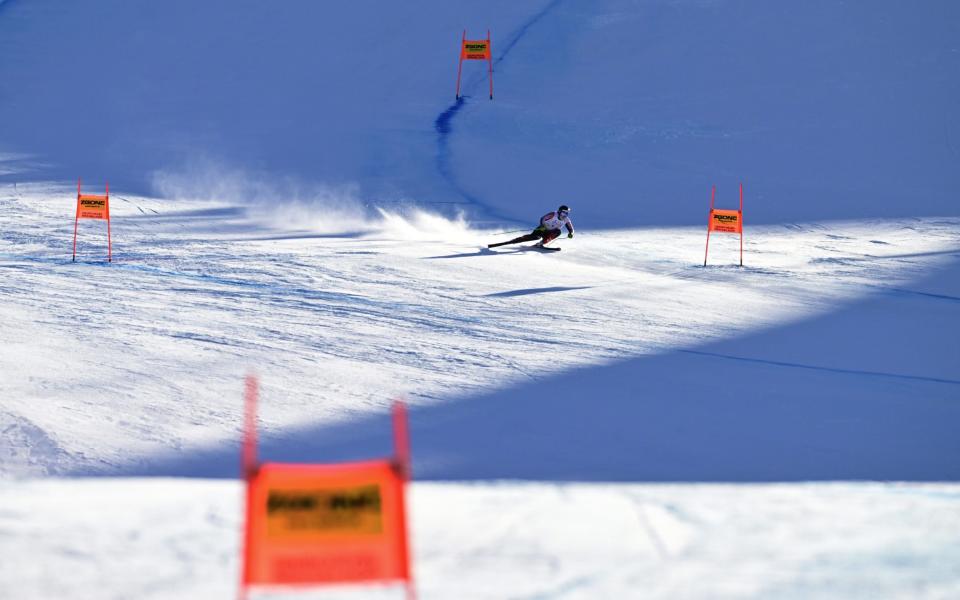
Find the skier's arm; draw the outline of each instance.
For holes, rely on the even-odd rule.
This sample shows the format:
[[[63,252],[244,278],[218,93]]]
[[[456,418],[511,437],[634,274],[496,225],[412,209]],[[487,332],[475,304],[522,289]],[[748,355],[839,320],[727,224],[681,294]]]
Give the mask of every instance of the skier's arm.
[[[565,225],[571,237],[574,232],[574,228],[572,222],[568,217],[565,222]]]

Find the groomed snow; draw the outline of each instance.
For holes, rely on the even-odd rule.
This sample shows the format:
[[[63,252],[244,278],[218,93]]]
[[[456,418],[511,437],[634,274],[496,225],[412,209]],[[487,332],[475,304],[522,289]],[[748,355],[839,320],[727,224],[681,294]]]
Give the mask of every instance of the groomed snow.
[[[454,2],[193,0],[0,0],[0,590],[0,598],[220,598],[236,593],[240,398],[243,376],[254,371],[262,379],[262,455],[266,460],[329,461],[384,455],[390,448],[386,407],[398,396],[410,402],[414,471],[411,508],[416,571],[422,598],[870,598],[939,599],[960,597],[957,521],[960,506],[960,215],[958,211],[960,124],[960,5],[952,0],[772,3],[731,0],[569,0]],[[578,235],[555,254],[485,245],[514,236],[560,203],[572,205]],[[738,268],[736,236],[712,236],[709,267],[702,267],[708,193],[717,184],[719,207],[733,208],[739,182],[746,182],[745,267]],[[107,265],[103,223],[81,222],[78,261],[70,262],[76,177],[89,193],[111,184],[115,262]],[[482,64],[464,65],[463,99],[452,98],[460,32],[480,35],[492,29],[497,99],[489,101]],[[401,590],[362,588],[289,597],[394,598]]]
[[[742,339],[737,352],[776,358],[777,343],[750,341],[750,335],[828,314],[830,307],[905,296],[919,298],[927,311],[952,302],[914,281],[958,252],[960,220],[950,219],[817,223],[749,228],[743,269],[733,266],[738,240],[713,236],[710,267],[702,268],[702,227],[583,232],[553,255],[515,248],[487,251],[483,243],[503,236],[422,212],[378,213],[347,224],[353,232],[314,234],[239,206],[116,196],[114,263],[105,264],[102,223],[84,223],[77,264],[68,258],[70,189],[39,184],[19,186],[0,196],[5,233],[2,254],[4,315],[0,360],[11,368],[2,383],[5,445],[0,503],[0,588],[19,598],[212,598],[236,592],[240,488],[234,479],[21,479],[25,476],[129,473],[236,476],[241,376],[254,370],[263,380],[264,456],[269,459],[330,460],[387,452],[387,426],[378,420],[393,397],[405,397],[414,407],[414,474],[433,479],[517,477],[551,482],[413,483],[411,539],[423,598],[834,598],[838,597],[949,598],[957,593],[955,534],[959,489],[956,484],[854,484],[676,485],[572,483],[571,479],[747,480],[869,478],[916,473],[926,463],[934,478],[955,477],[949,456],[957,449],[949,433],[926,423],[936,411],[953,420],[956,380],[949,363],[901,361],[889,373],[841,372],[828,387],[856,394],[893,387],[871,400],[878,407],[919,392],[900,424],[927,431],[928,445],[898,446],[886,465],[890,431],[873,432],[875,417],[811,403],[805,365],[750,367],[717,352],[719,340]],[[704,406],[686,386],[688,359],[708,361],[710,373],[743,373],[761,405],[718,393]],[[261,597],[400,598],[397,588],[359,587]],[[791,411],[765,416],[773,388],[778,401],[801,408],[799,431],[776,429]],[[656,385],[631,393],[631,374]],[[607,435],[619,412],[627,428]],[[653,358],[652,369],[622,360]],[[810,417],[824,419],[812,431],[802,424]],[[721,435],[747,436],[745,445]]]
[[[70,261],[70,189],[22,185],[1,195],[5,245],[0,256],[5,274],[0,291],[7,309],[3,323],[3,364],[18,365],[4,378],[2,420],[15,443],[2,458],[5,473],[22,475],[151,472],[151,461],[189,460],[198,450],[233,451],[240,422],[239,385],[247,371],[261,375],[264,388],[263,423],[267,439],[284,429],[326,425],[385,409],[393,398],[405,398],[414,406],[441,403],[516,384],[541,381],[546,394],[561,371],[706,344],[822,314],[834,306],[901,288],[960,248],[960,219],[941,219],[797,224],[748,228],[744,269],[738,268],[738,237],[712,235],[710,266],[702,268],[706,227],[584,232],[547,256],[518,246],[486,250],[485,242],[506,237],[411,209],[408,215],[381,212],[349,236],[278,226],[275,213],[263,222],[255,208],[118,196],[113,201],[114,262],[105,263],[104,223],[82,223],[77,263]],[[949,373],[928,373],[930,366],[898,373],[957,379]],[[318,208],[312,216],[334,227],[336,219]],[[231,468],[209,467],[220,476],[235,476]],[[591,400],[600,399],[611,385],[597,387]],[[297,213],[309,225],[310,212]]]
[[[826,598],[951,599],[960,594],[957,577],[960,486],[953,484],[882,484],[666,485],[662,484],[486,483],[415,483],[411,490],[411,529],[419,597],[516,600],[536,598],[647,598],[656,600],[774,598],[805,600]],[[70,598],[81,600],[109,598],[228,598],[236,595],[242,490],[236,481],[113,478],[103,479],[52,479],[0,484],[0,530],[0,586],[11,599]],[[253,598],[391,599],[404,597],[401,587],[364,586],[291,593],[256,593]]]

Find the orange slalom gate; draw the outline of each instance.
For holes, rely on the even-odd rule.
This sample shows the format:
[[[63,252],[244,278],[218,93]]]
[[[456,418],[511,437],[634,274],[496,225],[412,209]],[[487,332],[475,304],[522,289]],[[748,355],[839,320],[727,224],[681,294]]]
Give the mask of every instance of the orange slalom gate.
[[[704,266],[707,266],[707,259],[709,248],[710,233],[713,231],[724,233],[738,233],[740,236],[740,266],[743,266],[743,184],[741,183],[739,188],[740,202],[740,206],[739,210],[733,210],[715,209],[715,199],[716,185],[711,188],[711,204],[708,221]]]
[[[109,183],[106,184],[106,191],[104,195],[81,194],[81,179],[78,177],[78,187],[73,246],[73,257],[72,259],[75,263],[76,255],[78,224],[80,219],[98,219],[107,221],[108,245],[108,262],[112,262],[112,245],[109,206]]]
[[[308,464],[258,463],[256,455],[256,420],[257,380],[248,376],[246,384],[245,436],[242,457],[247,491],[240,599],[246,598],[250,586],[306,586],[370,582],[405,582],[407,599],[416,598],[410,564],[406,522],[405,485],[409,478],[409,443],[405,406],[399,402],[394,405],[395,456],[391,459],[339,464]]]
[[[466,30],[464,30],[462,39],[461,50],[459,60],[456,93],[456,99],[460,99],[460,90],[462,67],[463,60],[486,60],[488,64],[489,92],[489,99],[493,99],[492,53],[490,30],[485,40],[466,40]]]

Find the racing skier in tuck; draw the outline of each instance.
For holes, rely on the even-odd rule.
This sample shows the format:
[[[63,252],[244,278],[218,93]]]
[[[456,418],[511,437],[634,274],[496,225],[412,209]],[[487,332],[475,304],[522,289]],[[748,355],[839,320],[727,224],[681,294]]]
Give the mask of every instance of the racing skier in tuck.
[[[490,248],[540,239],[541,241],[533,246],[553,250],[559,250],[559,248],[544,247],[545,244],[557,238],[561,233],[561,228],[565,226],[568,231],[567,238],[572,238],[574,234],[574,227],[569,217],[570,207],[562,205],[554,212],[547,213],[540,220],[540,225],[529,234],[504,242],[489,244],[487,248]]]

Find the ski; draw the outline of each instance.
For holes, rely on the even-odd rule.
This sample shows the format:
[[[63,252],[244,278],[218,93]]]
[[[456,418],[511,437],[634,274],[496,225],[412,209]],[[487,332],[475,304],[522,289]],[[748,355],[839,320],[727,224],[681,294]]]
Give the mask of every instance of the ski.
[[[527,249],[532,249],[548,251],[559,251],[562,249],[558,247],[541,246],[537,245],[523,247]],[[505,245],[511,242],[503,243],[488,244],[487,248],[493,248]]]

